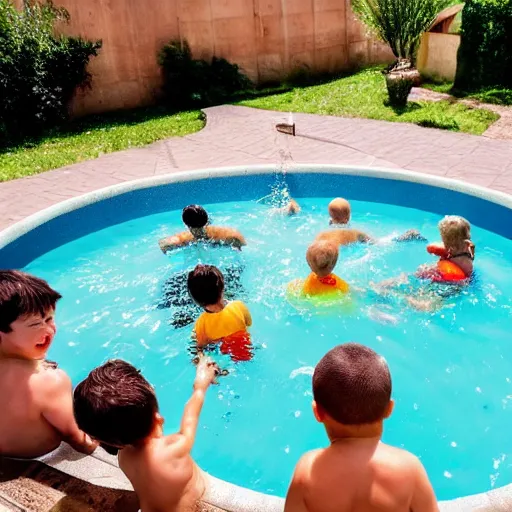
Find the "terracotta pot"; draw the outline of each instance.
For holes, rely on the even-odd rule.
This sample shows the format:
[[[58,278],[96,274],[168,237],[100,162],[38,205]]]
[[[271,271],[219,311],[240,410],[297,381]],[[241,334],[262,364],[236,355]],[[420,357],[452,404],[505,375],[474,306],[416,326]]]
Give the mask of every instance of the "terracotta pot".
[[[420,75],[417,69],[413,68],[408,68],[410,69],[391,71],[385,75],[390,105],[398,107],[404,107],[407,103],[407,99],[412,88],[415,85],[420,81]]]

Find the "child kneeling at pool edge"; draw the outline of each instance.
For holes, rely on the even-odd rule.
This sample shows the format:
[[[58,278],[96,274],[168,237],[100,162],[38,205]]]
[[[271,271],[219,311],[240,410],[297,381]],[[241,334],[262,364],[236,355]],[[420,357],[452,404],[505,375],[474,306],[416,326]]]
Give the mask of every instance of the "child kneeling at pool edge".
[[[201,410],[204,402],[206,390],[214,380],[218,368],[207,358],[201,356],[197,368],[192,395],[185,407],[179,432],[168,436],[163,435],[163,419],[160,415],[155,391],[134,366],[122,360],[112,360],[92,371],[87,378],[78,385],[74,393],[74,407],[76,419],[81,428],[110,452],[118,450],[119,466],[130,481],[139,499],[142,512],[188,512],[195,509],[197,502],[202,496],[205,490],[204,476],[191,457]]]
[[[188,289],[191,296],[196,303],[206,311],[200,315],[195,325],[195,334],[198,347],[201,348],[212,343],[221,342],[221,352],[230,355],[233,361],[246,361],[252,358],[251,342],[247,328],[252,325],[252,319],[249,311],[243,302],[239,301],[226,302],[224,298],[224,277],[221,271],[213,265],[197,265],[194,270],[189,273],[188,280]]]
[[[323,424],[330,442],[329,447],[307,453],[298,462],[286,499],[285,512],[438,512],[438,507],[434,493],[425,470],[420,461],[410,453],[381,443],[383,421],[391,415],[394,403],[391,399],[391,376],[385,360],[371,349],[357,343],[348,343],[336,347],[327,353],[318,364],[313,374],[313,411],[316,419]]]

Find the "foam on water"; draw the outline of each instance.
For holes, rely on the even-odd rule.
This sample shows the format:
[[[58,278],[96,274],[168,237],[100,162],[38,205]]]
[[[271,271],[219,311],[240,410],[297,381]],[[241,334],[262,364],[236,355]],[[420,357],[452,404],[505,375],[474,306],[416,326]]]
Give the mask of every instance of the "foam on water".
[[[422,313],[406,308],[404,302],[370,292],[358,293],[354,312],[327,313],[297,310],[286,301],[285,290],[288,281],[309,274],[304,251],[319,230],[328,228],[325,199],[301,200],[302,214],[291,218],[271,215],[268,201],[206,205],[215,224],[236,226],[247,237],[248,245],[241,253],[225,248],[192,247],[163,256],[158,247],[158,239],[183,229],[178,211],[141,218],[99,231],[54,250],[31,263],[26,270],[45,278],[64,295],[57,312],[58,334],[48,355],[69,373],[75,383],[108,358],[121,357],[137,365],[156,387],[167,433],[177,430],[183,407],[190,394],[194,371],[189,350],[191,329],[197,310],[185,307],[184,272],[199,261],[219,265],[229,276],[229,293],[247,302],[255,323],[251,330],[256,349],[253,361],[235,365],[226,356],[214,355],[231,373],[209,390],[193,454],[201,466],[216,476],[260,491],[284,495],[296,461],[304,451],[327,444],[326,436],[311,414],[311,376],[315,364],[329,348],[341,342],[356,341],[372,346],[388,360],[394,381],[395,412],[386,424],[385,441],[404,447],[421,456],[441,500],[485,490],[511,482],[510,445],[512,384],[510,345],[512,274],[512,242],[476,227],[471,233],[477,248],[476,281],[459,295],[445,299],[445,307],[434,313]],[[389,236],[416,227],[433,242],[439,238],[436,225],[440,217],[420,211],[380,204],[353,201],[353,225],[377,237],[389,237],[387,242],[343,248],[335,273],[354,286],[368,291],[370,281],[377,282],[406,272],[411,273],[422,263],[434,261],[421,242],[391,244]],[[169,291],[166,281],[179,290]],[[404,293],[416,293],[405,286]]]

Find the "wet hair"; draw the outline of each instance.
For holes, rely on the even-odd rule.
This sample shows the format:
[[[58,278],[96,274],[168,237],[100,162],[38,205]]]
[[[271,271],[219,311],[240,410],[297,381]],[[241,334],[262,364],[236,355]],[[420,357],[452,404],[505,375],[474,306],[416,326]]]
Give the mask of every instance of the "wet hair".
[[[224,290],[224,277],[222,273],[217,267],[210,265],[200,265],[196,266],[194,270],[189,273],[187,283],[189,292],[193,300],[198,304],[203,307],[217,303],[221,297]]]
[[[392,385],[389,369],[383,357],[379,355],[372,349],[356,343],[347,343],[336,347],[329,351],[321,360],[315,369],[313,377],[313,397],[319,407],[338,423],[346,425],[360,425],[374,423],[383,419],[387,411],[391,397]]]
[[[339,252],[338,245],[328,241],[320,240],[312,243],[307,249],[306,258],[309,265],[312,271],[321,277],[324,277],[330,274],[335,268],[338,258]]]
[[[189,205],[183,209],[182,215],[182,219],[185,225],[190,228],[202,228],[207,225],[209,220],[208,215],[206,211],[202,206],[196,205]]]
[[[0,270],[0,332],[7,333],[11,331],[11,324],[21,317],[31,315],[38,315],[42,317],[55,307],[57,302],[62,296],[50,287],[46,281],[26,273],[14,270]]]
[[[336,223],[347,224],[350,220],[351,210],[350,203],[346,199],[338,197],[334,199],[329,203],[328,208],[329,215],[331,218],[331,223],[335,222]]]
[[[111,360],[91,371],[87,378],[78,384],[74,392],[74,413],[79,428],[93,438],[107,445],[121,447],[136,444],[149,436],[154,428],[155,415],[158,411],[157,399],[153,388],[134,366],[122,360]]]
[[[465,241],[470,239],[470,231],[471,227],[469,222],[465,218],[458,216],[446,216],[439,222],[438,226],[444,244],[447,250],[448,249],[459,246]]]

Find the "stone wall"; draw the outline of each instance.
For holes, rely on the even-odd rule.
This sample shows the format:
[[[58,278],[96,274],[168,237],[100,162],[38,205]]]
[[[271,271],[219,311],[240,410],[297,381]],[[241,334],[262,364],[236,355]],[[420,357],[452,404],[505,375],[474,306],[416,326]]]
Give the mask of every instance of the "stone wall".
[[[160,84],[160,74],[156,59],[157,52],[165,43],[173,39],[188,39],[195,57],[207,58],[216,55],[239,64],[249,77],[258,82],[281,79],[297,68],[307,65],[312,71],[331,72],[359,65],[390,60],[390,54],[383,46],[368,39],[364,30],[354,18],[350,9],[350,0],[55,0],[55,4],[64,6],[72,16],[70,24],[62,28],[63,32],[92,39],[103,39],[103,46],[100,56],[91,62],[90,71],[93,76],[92,89],[78,93],[73,108],[75,115],[144,105],[154,101]]]

